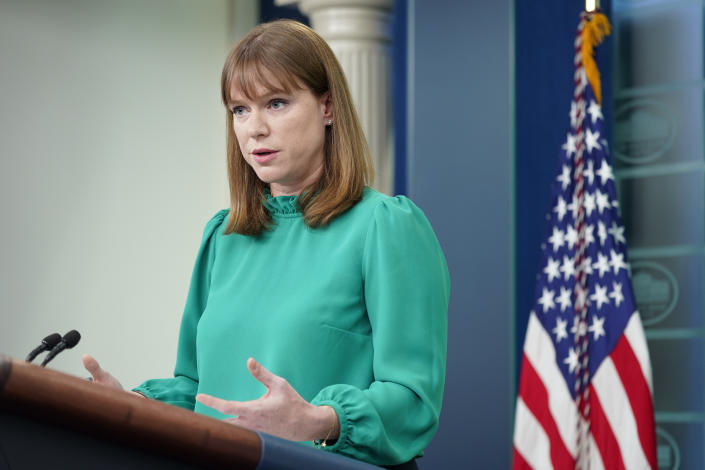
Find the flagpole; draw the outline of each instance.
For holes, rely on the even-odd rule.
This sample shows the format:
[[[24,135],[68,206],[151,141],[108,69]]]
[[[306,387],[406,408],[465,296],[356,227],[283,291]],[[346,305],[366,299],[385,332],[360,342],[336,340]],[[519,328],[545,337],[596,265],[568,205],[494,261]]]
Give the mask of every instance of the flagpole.
[[[600,7],[600,0],[586,0],[585,3],[585,11],[589,13],[598,10]]]
[[[513,470],[554,468],[582,470],[611,467],[656,470],[658,466],[651,373],[646,340],[630,282],[627,249],[607,142],[604,137],[605,119],[601,106],[601,81],[595,58],[595,49],[610,32],[609,21],[593,0],[580,15],[574,42],[573,69],[574,86],[570,114],[570,129],[559,153],[560,170],[552,183],[552,208],[547,214],[547,230],[542,249],[542,264],[537,275],[535,304],[529,316],[524,346],[514,428]]]

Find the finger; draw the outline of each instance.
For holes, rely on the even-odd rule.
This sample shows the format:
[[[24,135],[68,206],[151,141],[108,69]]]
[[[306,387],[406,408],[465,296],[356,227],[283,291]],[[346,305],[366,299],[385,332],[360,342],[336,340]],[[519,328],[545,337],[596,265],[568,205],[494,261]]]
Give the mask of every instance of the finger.
[[[253,358],[248,358],[247,365],[248,369],[253,377],[264,385],[269,389],[281,378],[268,370]]]
[[[99,364],[96,359],[86,353],[82,358],[82,361],[85,369],[92,375],[95,380],[99,380],[103,372]]]
[[[97,383],[111,388],[123,390],[123,388],[119,381],[108,372],[101,368],[98,362],[91,355],[85,354],[82,358],[83,365],[91,375],[94,383]]]
[[[200,393],[196,395],[195,399],[202,404],[228,415],[241,415],[247,411],[247,402],[241,402],[224,400],[207,394]]]

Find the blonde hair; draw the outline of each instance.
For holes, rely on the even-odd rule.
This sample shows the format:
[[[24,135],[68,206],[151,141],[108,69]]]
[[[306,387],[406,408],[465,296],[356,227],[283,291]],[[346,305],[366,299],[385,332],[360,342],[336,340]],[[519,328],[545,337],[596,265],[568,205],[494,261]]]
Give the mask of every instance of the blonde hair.
[[[329,92],[335,124],[326,127],[324,150],[324,169],[318,181],[304,190],[299,198],[299,204],[306,224],[313,228],[325,226],[360,200],[365,185],[372,183],[373,173],[368,147],[354,107],[342,68],[327,43],[314,31],[301,23],[290,20],[279,20],[257,26],[236,44],[225,61],[221,79],[222,102],[229,108],[231,88],[235,86],[250,99],[255,96],[257,87],[263,87],[272,92],[290,92],[296,89],[308,89],[318,98]],[[244,159],[233,129],[233,116],[228,108],[227,119],[227,155],[231,210],[225,233],[237,233],[249,235],[258,235],[271,226],[272,218],[264,206],[266,183],[262,182]],[[277,77],[274,83],[270,77]]]

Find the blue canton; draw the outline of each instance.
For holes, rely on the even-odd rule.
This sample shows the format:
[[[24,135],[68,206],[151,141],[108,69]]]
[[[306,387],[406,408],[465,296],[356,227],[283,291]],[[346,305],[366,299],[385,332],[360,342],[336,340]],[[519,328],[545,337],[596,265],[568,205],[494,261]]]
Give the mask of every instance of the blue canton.
[[[624,229],[620,218],[613,172],[610,162],[608,144],[603,130],[604,118],[590,86],[586,84],[583,114],[584,144],[584,179],[585,239],[586,299],[588,307],[586,328],[578,329],[575,311],[575,261],[578,238],[575,220],[578,209],[575,197],[576,117],[579,105],[574,101],[571,107],[571,126],[561,150],[559,170],[552,188],[552,209],[547,216],[549,222],[547,238],[542,245],[542,265],[539,271],[534,312],[553,341],[556,353],[556,361],[575,399],[575,370],[579,362],[575,346],[575,334],[589,334],[589,372],[591,378],[604,359],[614,348],[635,308],[629,277]]]

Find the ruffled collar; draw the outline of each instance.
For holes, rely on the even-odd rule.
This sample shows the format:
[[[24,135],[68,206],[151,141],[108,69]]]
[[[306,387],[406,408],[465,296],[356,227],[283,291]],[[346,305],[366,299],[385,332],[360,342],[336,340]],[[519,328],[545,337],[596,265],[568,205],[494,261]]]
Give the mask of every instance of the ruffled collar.
[[[279,215],[292,216],[301,215],[298,203],[298,195],[272,197],[269,187],[266,187],[264,191],[265,199],[264,204],[268,211],[273,215]]]

